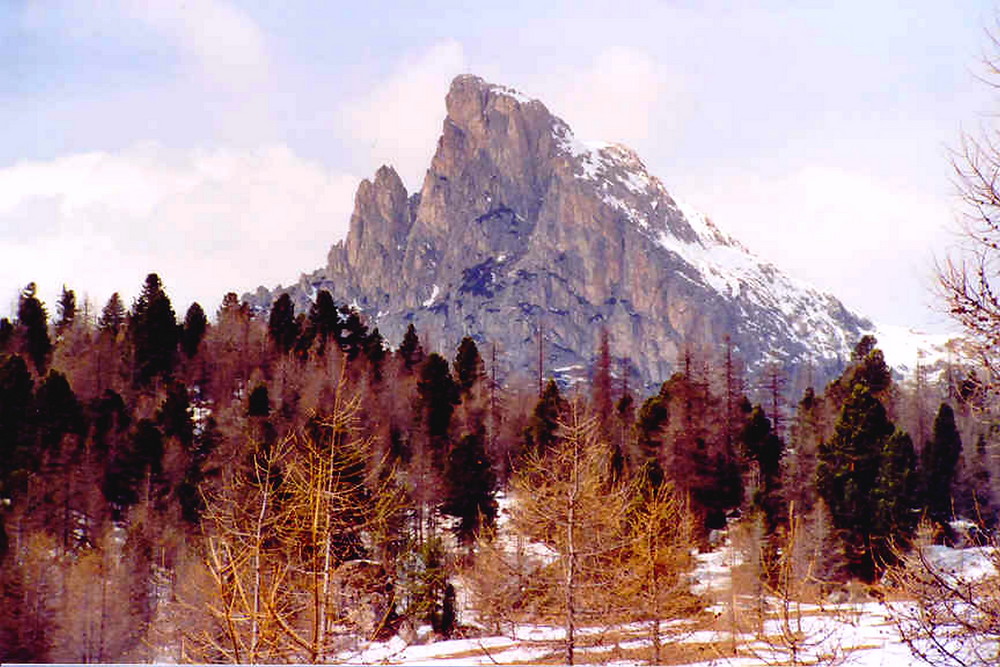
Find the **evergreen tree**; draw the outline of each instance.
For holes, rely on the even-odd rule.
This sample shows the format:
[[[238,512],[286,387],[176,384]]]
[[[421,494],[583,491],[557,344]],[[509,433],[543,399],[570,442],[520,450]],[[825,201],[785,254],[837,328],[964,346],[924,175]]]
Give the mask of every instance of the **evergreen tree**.
[[[452,418],[455,407],[459,401],[459,390],[450,373],[447,361],[436,353],[431,353],[422,366],[417,386],[417,394],[427,436],[433,452],[439,457],[445,450],[448,440]],[[436,458],[437,463],[441,463],[440,459]]]
[[[85,432],[86,424],[82,408],[64,374],[51,370],[44,380],[39,386],[35,396],[35,432],[40,446],[39,453],[57,454],[66,435],[81,435]]]
[[[25,350],[39,375],[44,373],[48,360],[52,345],[49,337],[47,323],[47,314],[43,304],[36,297],[36,285],[32,282],[27,285],[20,295],[18,311],[18,323],[23,335]]]
[[[485,367],[477,347],[473,339],[467,336],[461,340],[453,365],[456,382],[462,394],[467,395],[472,391],[473,387],[485,377]]]
[[[318,355],[325,356],[327,342],[332,339],[339,342],[341,325],[339,313],[331,295],[328,290],[319,290],[314,303],[310,309],[308,318],[310,327],[318,341]]]
[[[543,455],[556,441],[559,428],[559,421],[567,406],[566,401],[562,398],[557,384],[554,379],[549,379],[533,411],[528,428],[526,442],[528,452],[534,451],[537,455]]]
[[[384,339],[376,326],[371,332],[365,341],[364,350],[365,355],[370,364],[372,381],[377,384],[382,381],[383,373],[383,367],[387,352]]]
[[[339,308],[342,325],[339,342],[341,348],[346,355],[349,361],[354,361],[363,350],[368,334],[367,328],[357,310],[345,305]]]
[[[895,551],[906,544],[915,532],[919,516],[918,491],[919,482],[917,473],[916,456],[912,441],[908,434],[897,429],[887,441],[883,450],[879,472],[874,489],[875,517],[873,533],[876,537],[872,545],[877,562],[888,563]]]
[[[72,326],[76,316],[77,305],[75,291],[67,289],[64,284],[57,305],[58,319],[56,325],[56,329],[60,334]]]
[[[593,374],[592,391],[592,403],[602,433],[606,438],[609,434],[613,402],[612,390],[611,359],[609,340],[607,329],[602,327],[599,350]]]
[[[249,395],[247,413],[249,417],[267,417],[270,413],[270,403],[268,390],[266,385],[262,384],[257,384]]]
[[[423,348],[416,333],[414,325],[410,323],[407,328],[401,343],[397,351],[397,355],[402,362],[404,372],[410,374],[423,363],[425,355]]]
[[[445,476],[447,487],[446,498],[441,512],[459,519],[454,531],[462,544],[470,544],[481,527],[492,527],[497,514],[497,505],[494,497],[496,488],[496,477],[486,451],[486,436],[484,428],[480,428],[474,432],[467,434],[457,443],[448,456]]]
[[[292,350],[298,337],[299,332],[295,317],[293,304],[288,293],[282,293],[272,305],[268,325],[268,333],[272,342],[281,353],[286,354]]]
[[[37,459],[33,454],[33,426],[30,420],[32,407],[34,386],[31,375],[23,359],[19,356],[0,358],[0,496],[10,498],[24,487]]]
[[[140,297],[134,302],[129,321],[129,333],[134,352],[134,375],[136,383],[141,386],[147,385],[155,378],[169,376],[173,369],[179,337],[179,331],[174,310],[157,274],[151,272],[146,279]]]
[[[867,581],[872,581],[876,574],[876,565],[870,546],[872,536],[887,537],[875,533],[882,527],[877,524],[876,499],[879,495],[877,484],[883,465],[883,452],[887,440],[895,431],[881,402],[874,396],[870,387],[858,383],[845,404],[830,440],[821,444],[818,457],[816,485],[818,492],[828,506],[834,526],[840,533],[846,548],[846,563],[851,574]]]
[[[181,338],[182,349],[188,358],[194,357],[197,353],[200,345],[204,336],[208,325],[206,316],[200,304],[194,302],[189,308],[186,313]]]
[[[108,300],[101,313],[98,320],[98,328],[101,332],[110,334],[113,338],[125,323],[126,315],[126,311],[118,292],[114,292]]]
[[[638,412],[636,424],[636,434],[639,460],[637,464],[651,488],[658,489],[664,480],[664,473],[662,459],[664,448],[663,440],[666,427],[669,421],[669,414],[668,403],[662,394],[658,393],[644,401]]]
[[[952,489],[959,460],[962,450],[962,441],[956,425],[953,409],[946,403],[941,403],[934,422],[932,439],[924,446],[922,466],[924,473],[923,489],[926,500],[926,507],[929,517],[934,521],[943,525],[952,519],[954,514]]]
[[[748,458],[756,463],[759,474],[759,485],[752,503],[764,514],[764,536],[772,536],[787,519],[786,504],[782,493],[781,460],[784,453],[784,443],[774,432],[770,421],[760,405],[753,408],[741,437]]]

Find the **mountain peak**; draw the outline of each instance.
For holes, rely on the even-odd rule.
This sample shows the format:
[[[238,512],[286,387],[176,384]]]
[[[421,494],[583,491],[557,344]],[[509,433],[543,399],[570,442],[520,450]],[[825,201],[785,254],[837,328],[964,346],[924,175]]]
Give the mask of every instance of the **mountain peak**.
[[[619,144],[579,142],[566,122],[551,114],[545,105],[512,89],[466,74],[455,78],[448,93],[442,134],[419,193],[408,196],[395,170],[386,166],[359,187],[347,240],[331,249],[327,267],[313,276],[307,291],[326,286],[338,300],[357,304],[392,342],[412,323],[432,347],[450,351],[466,334],[483,343],[497,342],[514,369],[534,369],[539,335],[544,339],[546,371],[587,364],[599,343],[602,328],[610,333],[615,348],[647,382],[666,380],[684,346],[719,348],[727,338],[751,367],[773,358],[791,365],[808,361],[818,378],[838,371],[867,322],[846,310],[834,297],[809,288],[755,257],[705,217],[675,200],[634,150]]]

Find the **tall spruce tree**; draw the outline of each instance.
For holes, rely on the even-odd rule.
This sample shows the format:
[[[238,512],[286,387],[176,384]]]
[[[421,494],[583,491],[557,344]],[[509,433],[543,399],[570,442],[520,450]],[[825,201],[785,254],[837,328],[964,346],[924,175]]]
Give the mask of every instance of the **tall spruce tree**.
[[[532,450],[539,456],[543,455],[556,441],[559,428],[559,422],[567,406],[566,402],[562,397],[558,385],[554,379],[549,379],[533,411],[526,434],[526,448],[530,454]]]
[[[497,514],[497,505],[495,500],[496,478],[486,450],[486,435],[484,427],[467,434],[459,440],[448,455],[445,477],[447,488],[445,501],[442,506],[442,512],[459,519],[454,531],[462,544],[470,544],[481,527],[492,527]]]
[[[48,333],[47,314],[44,306],[36,296],[36,286],[34,282],[27,285],[21,293],[19,301],[18,314],[18,324],[23,336],[25,350],[39,375],[43,374],[47,365],[52,346]]]
[[[295,319],[294,307],[288,293],[282,293],[272,305],[268,323],[268,333],[272,342],[281,353],[286,354],[293,349],[299,334],[299,326]]]
[[[186,313],[181,338],[182,348],[185,354],[189,358],[194,357],[197,353],[202,340],[204,337],[208,325],[206,316],[200,304],[193,302]]]
[[[928,515],[934,521],[943,525],[953,518],[953,486],[957,467],[962,451],[962,441],[956,425],[953,409],[946,403],[941,403],[934,422],[932,439],[924,446],[922,466],[924,473],[923,488]]]
[[[141,294],[134,303],[129,321],[129,335],[134,349],[134,375],[136,383],[141,386],[150,384],[155,377],[168,377],[173,370],[180,333],[174,310],[157,274],[151,272],[146,279]]]
[[[411,322],[407,328],[399,347],[397,351],[397,355],[402,362],[403,371],[408,374],[413,373],[423,362],[425,354],[414,326]]]
[[[126,311],[118,292],[114,292],[108,300],[101,313],[98,319],[98,328],[102,333],[106,333],[114,337],[125,323],[126,317]]]
[[[72,326],[75,320],[77,307],[75,292],[63,285],[57,306],[58,319],[56,323],[56,329],[61,335],[64,331]]]
[[[887,443],[895,431],[881,402],[874,396],[870,387],[858,383],[844,405],[830,440],[821,444],[818,456],[816,485],[818,492],[829,508],[834,527],[840,532],[845,548],[845,560],[849,573],[865,581],[874,581],[879,566],[872,549],[872,540],[886,538],[886,521],[879,515],[877,499],[885,495],[896,483],[895,479],[880,478],[880,472],[888,475],[900,467],[894,462],[889,465],[884,464]],[[890,450],[890,458],[896,455]]]
[[[29,475],[38,459],[33,452],[33,426],[31,422],[34,384],[26,363],[20,356],[11,356],[4,358],[0,357],[0,496],[11,498],[25,486]]]
[[[485,369],[484,364],[474,340],[466,335],[461,341],[453,365],[456,382],[463,395],[467,395],[472,391],[473,387],[485,377]]]

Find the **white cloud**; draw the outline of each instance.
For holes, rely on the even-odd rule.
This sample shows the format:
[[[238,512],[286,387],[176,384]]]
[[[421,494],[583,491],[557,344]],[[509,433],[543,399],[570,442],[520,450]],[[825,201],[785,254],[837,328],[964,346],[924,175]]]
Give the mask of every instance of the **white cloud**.
[[[424,52],[404,58],[389,77],[374,87],[368,95],[345,105],[343,111],[349,138],[368,150],[371,159],[366,172],[371,174],[382,164],[390,164],[396,169],[410,192],[417,190],[422,186],[424,174],[432,158],[445,114],[445,97],[453,78],[463,72],[465,60],[462,45],[450,40],[436,43]]]
[[[547,91],[543,100],[552,111],[568,122],[578,136],[586,140],[598,140],[622,143],[644,154],[654,148],[663,151],[679,128],[687,112],[685,98],[676,81],[669,81],[663,67],[647,53],[630,47],[614,46],[601,50],[586,67],[561,72],[540,82],[539,90]]]
[[[100,301],[116,290],[133,296],[148,271],[159,272],[179,311],[194,299],[211,309],[227,290],[239,291],[296,279],[300,271],[323,267],[329,245],[346,235],[356,178],[301,159],[283,145],[270,145],[251,151],[226,149],[175,151],[147,142],[118,153],[98,152],[65,156],[50,161],[20,163],[0,171],[0,231],[0,301],[1,305],[25,283],[35,280],[49,302],[63,283]],[[35,222],[30,216],[46,216]]]
[[[806,165],[789,173],[769,178],[753,171],[716,173],[709,182],[682,193],[728,232],[732,233],[751,249],[793,275],[801,277],[833,293],[861,313],[887,323],[931,326],[943,320],[933,309],[933,261],[950,241],[946,229],[953,217],[945,197],[910,185],[889,181],[861,170],[825,165]]]
[[[240,90],[252,89],[264,82],[268,76],[269,64],[263,32],[247,14],[226,0],[200,0],[196,2],[186,2],[182,0],[121,0],[127,13],[164,33],[175,41],[182,53],[195,61],[197,68],[214,84]]]

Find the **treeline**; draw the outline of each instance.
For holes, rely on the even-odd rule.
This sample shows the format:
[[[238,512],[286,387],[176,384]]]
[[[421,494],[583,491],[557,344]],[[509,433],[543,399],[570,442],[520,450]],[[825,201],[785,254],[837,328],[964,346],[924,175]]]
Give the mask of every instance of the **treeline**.
[[[464,338],[451,359],[425,349],[412,325],[396,350],[357,312],[320,290],[308,312],[297,313],[285,294],[263,319],[229,293],[211,322],[197,302],[179,319],[158,277],[152,273],[128,309],[116,293],[97,314],[64,287],[52,322],[31,284],[21,292],[16,320],[0,320],[0,630],[0,660],[82,662],[177,660],[254,662],[334,659],[362,639],[410,633],[427,623],[441,636],[470,631],[469,621],[496,631],[507,621],[559,619],[568,625],[567,661],[572,661],[574,623],[649,623],[651,643],[660,646],[660,621],[696,614],[700,604],[685,584],[692,544],[706,548],[734,518],[759,526],[762,580],[773,577],[792,514],[824,556],[816,572],[832,586],[850,579],[875,581],[925,516],[938,524],[943,540],[957,539],[948,521],[959,515],[990,531],[995,523],[992,452],[998,435],[972,375],[945,374],[941,382],[896,383],[872,337],[861,339],[844,374],[819,391],[809,387],[793,407],[786,404],[780,368],[770,368],[756,389],[728,348],[717,359],[688,350],[656,395],[640,397],[613,375],[608,336],[599,346],[590,383],[569,387],[498,378],[473,339]],[[457,585],[467,590],[476,619],[459,617]],[[533,554],[510,548],[511,535],[543,547]],[[510,521],[499,523],[498,498],[510,498]]]

